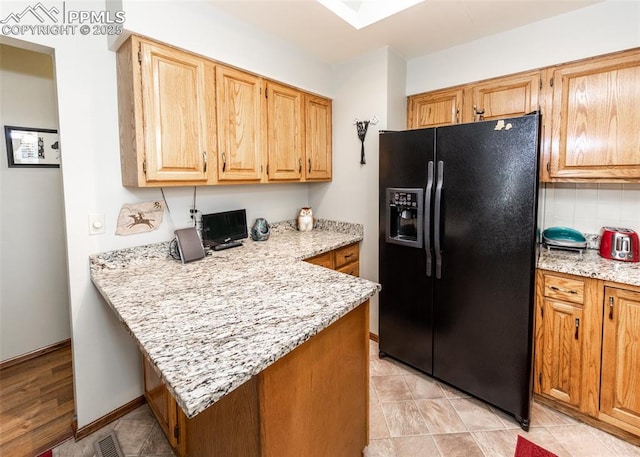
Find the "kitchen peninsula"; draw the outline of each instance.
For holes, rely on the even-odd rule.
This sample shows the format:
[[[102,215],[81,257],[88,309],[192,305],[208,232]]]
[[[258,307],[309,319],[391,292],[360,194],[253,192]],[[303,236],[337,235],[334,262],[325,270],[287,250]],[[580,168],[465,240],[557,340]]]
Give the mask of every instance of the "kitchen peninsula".
[[[265,242],[246,241],[242,247],[212,253],[200,261],[184,264],[169,258],[169,242],[93,255],[90,259],[92,281],[141,348],[145,367],[145,396],[178,455],[273,456],[360,455],[368,440],[368,301],[380,288],[379,284],[300,261],[362,241],[362,225],[320,221],[312,232],[300,233],[288,222],[273,224],[270,239]]]

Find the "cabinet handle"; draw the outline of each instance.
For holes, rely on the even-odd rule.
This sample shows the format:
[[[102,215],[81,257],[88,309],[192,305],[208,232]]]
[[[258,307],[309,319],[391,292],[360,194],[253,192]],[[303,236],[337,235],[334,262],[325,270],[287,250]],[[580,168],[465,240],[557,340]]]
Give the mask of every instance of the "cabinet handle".
[[[300,157],[299,162],[299,173],[301,173],[302,167],[302,160]]]
[[[308,162],[308,166],[309,164],[308,171],[310,173],[311,173],[311,169],[312,163],[311,165],[311,160],[309,157]]]
[[[207,171],[208,164],[207,161],[207,155],[206,151],[203,151],[204,169],[205,174]]]
[[[577,294],[577,291],[573,290],[559,288],[555,286],[550,286],[550,290],[551,289],[555,291],[568,293],[573,294]]]
[[[609,297],[609,319],[613,321],[614,299],[613,297]]]
[[[460,121],[459,120],[459,116],[460,110],[458,109],[456,109],[456,116],[455,120],[457,125]]]
[[[579,338],[579,330],[580,322],[579,318],[576,318],[575,321],[575,333],[574,337],[577,341]]]
[[[474,121],[480,121],[484,120],[484,115],[485,111],[484,109],[480,110],[474,105],[473,107],[474,115]],[[477,115],[477,120],[476,118]]]
[[[222,167],[222,171],[225,172],[226,166],[226,159],[224,151],[222,154],[222,159],[223,163]]]

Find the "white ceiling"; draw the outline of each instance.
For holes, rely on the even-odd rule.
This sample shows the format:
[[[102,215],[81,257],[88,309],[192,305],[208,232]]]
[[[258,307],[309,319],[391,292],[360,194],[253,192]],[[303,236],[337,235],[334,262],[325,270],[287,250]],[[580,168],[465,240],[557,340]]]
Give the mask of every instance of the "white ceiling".
[[[388,45],[404,57],[410,59],[518,27],[596,3],[603,0],[428,0],[359,30],[351,26],[314,0],[209,0],[212,5],[226,13],[277,37],[329,63],[339,63]]]

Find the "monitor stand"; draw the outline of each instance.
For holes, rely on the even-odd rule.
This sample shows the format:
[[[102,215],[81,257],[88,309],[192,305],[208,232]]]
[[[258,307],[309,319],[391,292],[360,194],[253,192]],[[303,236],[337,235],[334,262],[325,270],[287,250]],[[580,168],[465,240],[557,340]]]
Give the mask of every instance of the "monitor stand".
[[[218,243],[214,244],[209,248],[215,251],[218,251],[228,249],[233,247],[242,246],[242,242],[240,241],[229,241],[231,242],[223,243]]]

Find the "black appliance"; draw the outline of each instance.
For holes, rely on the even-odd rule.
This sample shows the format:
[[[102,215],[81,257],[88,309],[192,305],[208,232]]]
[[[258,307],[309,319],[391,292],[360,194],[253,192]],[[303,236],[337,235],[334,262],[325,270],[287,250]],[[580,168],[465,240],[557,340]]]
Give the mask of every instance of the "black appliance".
[[[526,431],[529,425],[532,378],[532,347],[537,198],[538,194],[539,113],[522,117],[400,132],[380,132],[379,243],[379,280],[382,286],[379,298],[379,345],[381,356],[388,355],[512,414]]]
[[[241,246],[242,242],[240,240],[247,238],[248,234],[245,209],[236,210],[202,215],[202,237],[204,245],[216,250],[226,249],[227,248]]]

